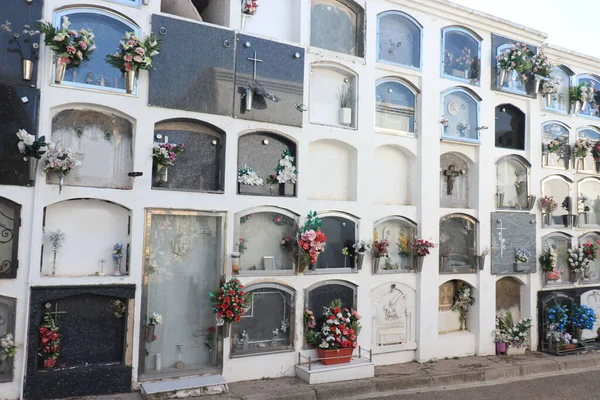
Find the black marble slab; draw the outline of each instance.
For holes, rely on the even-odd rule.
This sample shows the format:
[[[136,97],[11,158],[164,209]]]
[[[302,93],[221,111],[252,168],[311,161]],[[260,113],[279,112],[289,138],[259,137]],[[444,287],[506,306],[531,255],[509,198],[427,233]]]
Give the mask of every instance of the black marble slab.
[[[348,308],[356,308],[356,300],[355,291],[350,287],[333,282],[332,283],[320,286],[311,290],[308,294],[308,301],[307,308],[312,311],[316,319],[319,324],[324,322],[323,313],[323,308],[329,306],[331,302],[338,299],[341,300],[342,306]]]
[[[105,286],[93,286],[35,287],[31,289],[30,302],[26,382],[24,399],[42,399],[92,395],[100,395],[129,392],[131,388],[132,367],[125,363],[127,313],[121,319],[115,316],[109,302],[114,299],[126,301],[135,297],[135,285],[109,285]],[[44,369],[38,353],[39,343],[39,327],[47,309],[46,305],[50,305],[50,311],[63,312],[55,315],[55,321],[61,335],[61,349],[56,368]]]
[[[24,55],[27,59],[31,57],[29,44],[22,41],[27,37],[23,35],[24,25],[29,25],[31,29],[35,29],[38,20],[42,19],[43,0],[37,0],[30,2],[23,0],[2,0],[1,4],[2,12],[0,18],[0,24],[5,24],[6,21],[10,21],[12,28],[12,33],[0,29],[0,83],[4,83],[31,87],[35,87],[37,79],[37,74],[39,61],[34,62],[34,66],[31,81],[22,81],[22,66],[21,57],[16,51],[18,48],[15,43],[9,43],[13,33],[19,33],[19,41]],[[32,37],[39,45],[40,35]]]
[[[302,112],[295,106],[303,104],[304,72],[304,49],[302,48],[242,34],[237,35],[234,115],[239,118],[285,125],[302,126]],[[245,93],[249,80],[253,78],[255,63],[256,65],[256,80],[281,100],[280,102],[271,101],[258,94],[255,95],[251,111],[246,111],[245,100]],[[255,55],[260,62],[254,62]]]
[[[491,89],[494,90],[502,91],[497,84],[497,77],[499,72],[496,58],[497,52],[498,47],[508,43],[516,44],[518,42],[524,43],[522,40],[516,40],[493,34],[492,33],[491,60]],[[538,94],[535,94],[533,80],[530,79],[526,85],[527,93],[522,93],[514,92],[510,91],[509,93],[525,97],[536,98]],[[530,49],[533,53],[537,53],[537,47],[528,44],[526,48]]]
[[[18,139],[16,134],[19,129],[24,129],[34,136],[37,132],[39,99],[39,90],[32,88],[0,84],[0,184],[9,185],[29,186],[31,183],[28,178],[28,163],[23,158],[17,147]]]
[[[156,57],[153,63],[156,69],[150,72],[150,80],[148,105],[153,106],[212,114],[225,115],[232,115],[234,71],[235,39],[234,32],[226,29],[157,15],[152,15],[152,30],[163,39],[161,54]]]
[[[502,275],[535,273],[537,264],[536,241],[536,214],[512,212],[496,212],[491,214],[491,273],[495,275]],[[528,262],[524,263],[520,263],[515,268],[515,249],[522,248],[530,251],[531,255]]]

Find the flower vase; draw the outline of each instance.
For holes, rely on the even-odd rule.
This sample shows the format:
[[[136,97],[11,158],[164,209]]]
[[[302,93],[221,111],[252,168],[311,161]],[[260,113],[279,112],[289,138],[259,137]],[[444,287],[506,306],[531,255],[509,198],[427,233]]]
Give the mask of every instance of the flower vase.
[[[407,267],[410,265],[408,263],[408,255],[404,254],[400,254],[399,256],[400,262],[399,268],[402,270],[403,269],[411,269]]]
[[[504,86],[505,81],[506,77],[507,71],[502,69],[500,72],[500,87]]]
[[[444,272],[445,271],[446,271],[447,264],[448,260],[448,256],[440,256],[440,271]]]
[[[476,260],[478,268],[481,271],[483,271],[485,266],[485,260],[486,256],[478,256],[480,255],[476,256]]]
[[[134,90],[135,86],[135,81],[136,75],[135,71],[126,71],[124,72],[125,82],[125,89],[127,94],[132,94]]]
[[[541,83],[541,79],[537,77],[536,77],[534,82],[535,86],[535,94],[537,95],[539,92],[540,85]]]
[[[57,264],[56,259],[57,254],[55,250],[53,253],[52,276],[56,275]]]
[[[362,269],[364,258],[364,252],[357,252],[355,257],[356,269],[360,271]]]
[[[378,272],[380,260],[380,257],[372,257],[372,273],[375,274]]]
[[[39,159],[33,157],[29,157],[28,162],[28,177],[30,181],[35,181]]]
[[[534,208],[537,197],[532,195],[530,195],[527,197],[528,201],[528,209],[531,210]]]
[[[421,272],[422,271],[423,265],[424,257],[420,256],[415,256],[414,258],[415,268],[417,272]]]
[[[547,152],[543,152],[542,155],[542,166],[548,166],[549,164],[549,153]]]
[[[569,216],[571,220],[571,226],[573,227],[577,227],[578,225],[578,215],[576,214],[570,214]]]
[[[55,64],[54,79],[55,84],[61,84],[64,78],[65,73],[67,64],[61,61],[57,60]]]
[[[548,283],[552,283],[556,282],[557,279],[554,279],[554,275],[551,276],[552,272],[544,272],[543,275],[543,282],[544,286],[548,285]]]
[[[507,348],[506,343],[504,342],[496,342],[496,354],[506,354]]]
[[[252,17],[254,16],[246,13],[242,13],[241,27],[241,31],[243,31],[246,29],[247,19]]]
[[[546,212],[548,213],[544,214],[544,225],[548,227],[553,225],[553,217],[551,212]]]
[[[25,81],[29,81],[31,80],[34,64],[32,60],[24,59],[22,61],[22,80]]]
[[[298,263],[298,267],[297,272],[300,273],[304,273],[304,272],[306,268],[306,264],[304,262],[300,261]]]
[[[222,332],[223,338],[228,338],[230,335],[230,328],[231,322],[229,321],[224,321],[223,325],[222,326]]]
[[[462,331],[466,330],[466,314],[464,317],[462,316],[459,317],[460,323],[460,330]]]
[[[571,219],[569,215],[562,215],[561,217],[563,225],[566,228],[570,227],[570,225]]]
[[[528,263],[524,262],[516,261],[518,262],[514,262],[513,267],[514,265],[514,271],[517,272],[527,272],[527,264]]]
[[[163,185],[167,183],[168,181],[168,166],[160,164],[157,164],[155,168],[156,168],[156,175],[155,173],[156,179],[156,183],[159,185]]]
[[[576,168],[578,171],[582,171],[585,170],[585,159],[580,157],[576,159]]]
[[[588,263],[588,265],[583,267],[582,276],[584,281],[586,281],[590,279],[590,269],[591,267]]]
[[[316,269],[316,263],[310,263],[308,267],[310,271],[315,271]]]
[[[587,106],[587,101],[583,101],[581,104],[580,112],[581,110],[581,112],[585,111],[585,110]]]
[[[500,192],[498,192],[497,195],[497,208],[501,208],[503,206],[504,202],[504,193]]]
[[[339,123],[342,125],[351,125],[352,121],[352,108],[346,107],[342,107],[341,109],[340,107],[339,118]]]
[[[113,276],[120,276],[124,275],[121,273],[121,260],[119,259],[116,263],[115,261]]]
[[[571,113],[573,114],[577,114],[580,108],[580,103],[579,101],[575,101],[574,103],[573,101]]]
[[[147,343],[151,343],[154,341],[154,337],[156,325],[154,324],[150,324],[146,326],[145,333],[145,339]]]
[[[583,223],[586,225],[590,224],[589,223],[589,212],[585,211],[584,213],[583,211]],[[581,221],[582,220],[578,221],[581,222]]]
[[[64,183],[64,175],[59,173],[59,194],[61,194]]]
[[[546,108],[547,107],[551,107],[551,96],[552,95],[549,94],[545,95]]]

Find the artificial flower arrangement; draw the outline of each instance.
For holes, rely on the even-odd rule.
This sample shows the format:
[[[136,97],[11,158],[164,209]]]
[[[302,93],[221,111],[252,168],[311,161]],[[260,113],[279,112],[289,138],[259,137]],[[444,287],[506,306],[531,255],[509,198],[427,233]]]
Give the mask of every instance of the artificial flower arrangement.
[[[153,145],[153,162],[156,167],[158,173],[162,168],[174,165],[177,156],[185,150],[184,144],[175,145],[170,143],[164,143],[158,144],[159,143]]]
[[[309,265],[309,269],[315,269],[319,254],[324,251],[327,239],[326,235],[320,230],[321,225],[321,221],[317,216],[316,211],[309,211],[305,223],[298,231],[297,241],[298,243],[300,255],[300,264],[304,266]]]
[[[14,340],[12,333],[8,333],[0,337],[0,365],[3,363],[14,359],[18,345]]]
[[[526,73],[530,71],[531,67],[531,63],[529,59],[531,52],[525,43],[518,42],[507,49],[496,57],[500,70],[506,72],[516,71],[519,75],[520,79],[524,82],[528,79]],[[501,77],[501,86],[505,82]]]
[[[554,200],[553,196],[545,196],[541,198],[540,197],[539,201],[543,212],[548,214],[551,213],[557,209],[558,205],[556,201]]]
[[[247,249],[247,245],[248,239],[240,238],[239,237],[238,247],[238,251],[240,254],[240,255],[244,253]]]
[[[222,320],[227,323],[240,322],[241,316],[245,314],[246,308],[250,303],[249,298],[249,294],[245,293],[245,288],[236,277],[228,281],[222,281],[219,289],[209,293],[209,299],[213,305],[213,313],[217,315],[217,319]]]
[[[578,158],[585,158],[591,150],[593,146],[589,138],[586,138],[582,139],[578,139],[575,143],[573,147],[573,157]]]
[[[333,301],[329,307],[324,307],[323,312],[323,324],[316,330],[316,325],[312,328],[308,328],[305,334],[306,339],[308,343],[315,346],[319,349],[324,350],[352,349],[358,346],[357,338],[361,330],[360,319],[360,315],[355,311],[351,309],[342,307],[341,301],[338,299]]]
[[[536,94],[539,90],[541,82],[551,81],[549,80],[553,68],[552,64],[542,50],[540,49],[537,53],[532,55],[529,61],[530,62],[531,74],[533,74],[535,78],[536,88]]]
[[[549,281],[555,281],[559,279],[562,273],[562,268],[557,268],[557,254],[555,246],[549,246],[539,255],[538,260],[542,269],[547,275]]]
[[[566,306],[557,304],[550,308],[546,309],[546,319],[545,323],[546,327],[546,338],[551,340],[554,342],[559,342],[562,334],[563,334],[566,328],[568,320],[568,310]]]
[[[316,327],[316,320],[314,314],[311,310],[307,309],[306,308],[303,315],[304,327],[306,329],[312,329]]]
[[[597,317],[595,314],[594,309],[585,305],[578,305],[575,309],[571,318],[571,321],[573,328],[584,330],[582,329],[592,330],[597,319]]]
[[[277,166],[275,170],[275,177],[278,183],[282,184],[289,183],[297,183],[297,176],[298,172],[296,168],[295,169],[294,158],[288,148],[282,154]]]
[[[64,178],[76,167],[81,165],[83,157],[82,153],[73,151],[69,148],[66,149],[55,147],[45,153],[45,157],[43,161],[43,173],[56,173],[59,177],[60,182],[59,193],[61,192]]]
[[[119,299],[114,299],[110,301],[110,306],[113,311],[113,315],[117,318],[119,319],[123,317],[126,311],[126,303],[123,301]]]
[[[23,156],[24,161],[28,161],[30,158],[39,160],[44,154],[54,147],[53,143],[50,141],[46,142],[45,136],[42,136],[36,139],[34,135],[29,134],[26,130],[20,129],[16,134],[19,140],[17,144],[19,151]]]
[[[515,261],[518,263],[524,263],[528,262],[531,255],[530,251],[524,248],[516,248],[515,251]]]
[[[440,121],[440,123],[443,127],[445,132],[448,129],[449,125],[449,120],[447,118],[443,117],[442,118]]]
[[[38,355],[43,358],[43,366],[46,368],[52,368],[56,366],[57,360],[60,354],[60,336],[59,329],[56,325],[51,313],[50,312],[46,312],[42,323],[39,329],[40,339],[40,345]]]
[[[582,249],[585,257],[591,261],[589,262],[593,262],[596,258],[598,253],[600,242],[600,240],[599,240],[595,242],[597,243],[593,243],[589,241],[583,244],[582,245]]]
[[[281,247],[285,250],[288,251],[293,251],[294,247],[295,240],[294,239],[292,236],[288,235],[288,236],[283,237],[280,242]]]
[[[371,254],[373,258],[382,258],[388,257],[389,246],[390,244],[388,240],[384,239],[380,240],[378,238],[374,238],[376,239],[369,242]]]
[[[572,271],[576,273],[583,272],[588,266],[592,261],[588,258],[587,258],[585,254],[582,246],[578,246],[577,248],[573,249],[567,249],[568,255],[568,262],[570,267]]]
[[[566,196],[561,204],[561,208],[563,208],[569,214],[571,214],[572,208],[571,202],[571,198],[570,196]]]
[[[40,33],[40,30],[34,29],[29,25],[24,25],[22,30],[13,32],[11,22],[7,20],[2,24],[0,25],[0,29],[10,34],[9,45],[15,44],[15,47],[5,50],[10,53],[15,53],[19,55],[22,63],[22,79],[25,81],[30,81],[32,77],[34,62],[38,60],[39,46],[37,37]],[[21,44],[21,35],[23,39]]]
[[[547,148],[547,152],[550,153],[556,153],[560,156],[563,156],[567,154],[567,150],[569,149],[568,138],[566,137],[561,137],[559,138],[550,140],[546,146]]]
[[[459,311],[459,320],[461,323],[461,330],[463,330],[463,324],[466,325],[466,320],[468,312],[471,306],[475,304],[475,298],[472,289],[467,285],[461,285],[454,297],[452,311]]]
[[[370,242],[364,241],[365,240],[360,240],[360,241],[354,244],[353,245],[354,250],[355,248],[356,253],[364,253],[368,251],[370,251],[371,246]]]
[[[579,87],[579,100],[582,104],[581,108],[582,112],[585,108],[587,103],[590,103],[591,105],[595,104],[595,97],[596,89],[594,88],[594,84],[593,80],[588,82],[580,82]]]
[[[430,249],[435,247],[434,243],[420,238],[415,238],[415,240],[410,243],[410,247],[414,256],[419,257],[424,257],[430,254]]]
[[[135,35],[135,32],[126,32],[121,40],[115,54],[106,55],[105,62],[109,65],[125,73],[131,71],[136,73],[140,70],[149,70],[154,69],[152,62],[152,58],[158,54],[162,46],[162,41],[151,35],[142,40]]]
[[[469,132],[471,128],[470,124],[469,123],[465,123],[461,122],[457,124],[457,128],[461,136],[465,136],[467,132]]]
[[[523,319],[515,323],[512,314],[509,310],[506,314],[496,316],[495,342],[498,343],[506,343],[507,346],[519,348],[520,347],[524,347],[528,345],[528,334],[532,326],[531,322],[532,322],[531,318]]]
[[[92,54],[96,47],[93,32],[89,29],[81,29],[80,31],[69,29],[70,23],[67,17],[63,16],[60,30],[47,21],[40,21],[38,26],[40,31],[45,35],[44,39],[44,43],[54,51],[55,60],[57,65],[62,65],[67,69],[75,68],[79,67],[82,62],[89,61]]]
[[[600,160],[600,141],[598,141],[593,147],[591,150],[591,153],[595,162]]]
[[[238,182],[243,185],[262,186],[263,184],[263,179],[258,176],[255,171],[248,167],[238,169]]]
[[[398,249],[398,253],[401,257],[403,256],[405,257],[410,255],[410,242],[409,242],[407,233],[403,230],[402,229],[400,236],[399,241],[397,244]]]
[[[462,72],[467,71],[471,71],[472,76],[471,77],[472,80],[477,80],[479,76],[475,76],[475,71],[478,71],[475,67],[479,60],[471,55],[471,50],[465,46],[461,51],[461,53],[458,57],[454,58],[454,54],[448,50],[445,50],[444,69],[445,73],[452,76],[453,70],[457,70]],[[468,77],[461,74],[459,77],[466,79]]]
[[[582,193],[581,193],[579,197],[578,206],[578,212],[579,214],[591,211],[591,202],[589,198]]]
[[[124,245],[122,243],[118,243],[114,245],[112,252],[112,256],[114,264],[115,264],[114,271],[113,275],[117,276],[121,276],[120,266],[124,255],[123,252]]]
[[[560,87],[560,82],[561,82],[560,78],[552,75],[549,79],[545,79],[541,84],[540,91],[542,95],[548,99],[546,106],[550,106],[549,99],[556,99],[556,95]]]
[[[163,319],[162,315],[154,312],[150,318],[149,319],[149,325],[160,325],[163,323]]]
[[[258,5],[258,0],[242,0],[242,12],[247,15],[255,15]]]

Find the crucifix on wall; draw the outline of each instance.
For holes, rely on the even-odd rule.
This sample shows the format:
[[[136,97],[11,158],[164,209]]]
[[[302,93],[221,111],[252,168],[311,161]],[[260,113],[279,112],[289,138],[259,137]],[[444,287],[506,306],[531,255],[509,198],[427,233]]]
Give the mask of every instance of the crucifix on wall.
[[[446,175],[447,179],[447,193],[448,195],[452,195],[455,179],[466,172],[463,168],[463,170],[458,170],[457,172],[455,165],[449,165],[448,168],[443,171],[445,177]]]
[[[257,76],[257,64],[263,62],[263,60],[257,58],[257,51],[254,51],[254,56],[247,59],[253,63],[253,76],[249,83],[245,93],[246,99],[246,111],[252,111],[252,106],[254,94],[259,94],[265,98],[275,102],[279,102],[280,100],[277,96],[272,93],[256,80]]]

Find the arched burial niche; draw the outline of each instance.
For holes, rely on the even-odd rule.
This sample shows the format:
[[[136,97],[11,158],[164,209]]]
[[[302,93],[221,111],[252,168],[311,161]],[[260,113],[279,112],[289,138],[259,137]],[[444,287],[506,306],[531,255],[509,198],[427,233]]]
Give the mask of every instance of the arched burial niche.
[[[352,256],[346,256],[341,253],[346,247],[351,255],[353,252],[353,246],[356,242],[358,234],[358,218],[349,214],[338,212],[327,212],[318,214],[322,222],[321,229],[327,238],[327,250],[319,255],[316,267],[319,269],[330,269],[351,268],[354,264],[354,257]]]
[[[525,114],[518,108],[510,104],[503,104],[496,107],[495,112],[495,146],[501,148],[507,148],[517,150],[525,150],[525,131],[526,127],[525,122]]]
[[[548,214],[544,215],[544,226],[562,225],[568,226],[570,225],[564,217],[573,214],[577,212],[577,205],[572,196],[572,188],[573,182],[565,176],[561,175],[551,175],[542,180],[542,196],[547,196],[551,197],[556,201],[558,205],[557,209],[552,212],[550,217]]]
[[[393,79],[385,79],[378,82],[376,86],[376,127],[395,132],[399,132],[414,135],[415,131],[416,89],[412,86]]]
[[[348,281],[342,280],[327,280],[318,282],[305,289],[305,309],[311,310],[314,314],[318,325],[322,324],[325,320],[322,316],[324,307],[328,307],[332,301],[339,299],[344,307],[357,309],[357,285]]]
[[[507,71],[504,80],[503,85],[501,85],[501,70],[499,66],[499,60],[498,62],[494,56],[493,59],[497,64],[496,71],[496,86],[499,90],[523,95],[527,94],[528,81],[522,80],[520,73],[517,71]],[[495,56],[499,56],[505,51],[509,49],[516,44],[512,42],[510,43],[506,43],[497,47]]]
[[[544,108],[555,112],[564,113],[568,113],[570,105],[570,79],[573,73],[570,69],[564,66],[555,66],[552,71],[550,79],[558,85],[557,93],[550,96],[549,103],[545,96],[542,102]]]
[[[119,115],[115,112],[86,109],[66,109],[56,114],[52,121],[52,140],[58,147],[71,149],[83,154],[82,164],[71,171],[64,179],[65,185],[125,189],[131,189],[133,185],[133,179],[127,175],[133,171],[133,124],[126,118]],[[47,175],[47,182],[52,183],[59,183],[59,178],[57,174],[52,173]]]
[[[18,263],[19,232],[21,224],[20,215],[21,217],[21,205],[3,197],[0,197],[0,279],[13,279],[17,277]]]
[[[292,351],[295,332],[294,326],[295,316],[294,312],[295,306],[295,293],[294,289],[275,283],[265,282],[246,286],[246,292],[250,297],[250,307],[237,324],[233,324],[231,350],[233,357],[255,354],[261,354],[273,352],[279,352],[287,350]]]
[[[572,312],[578,303],[574,292],[544,291],[538,293],[538,340],[539,346],[542,351],[557,354],[559,350],[558,344],[560,332],[552,331],[548,329],[551,320],[549,318],[551,308],[559,306],[566,308],[569,318]],[[575,333],[575,329],[570,329],[572,324],[568,320],[565,331],[571,333]]]
[[[581,278],[583,283],[595,283],[600,282],[600,261],[598,252],[594,255],[596,256],[595,260],[590,263],[589,269],[584,269],[583,273]],[[593,245],[597,245],[598,241],[600,241],[600,232],[595,231],[584,234],[578,238],[578,245],[582,246],[585,244],[589,243]],[[600,302],[600,297],[598,299]]]
[[[497,202],[497,208],[502,209],[529,209],[530,170],[531,166],[529,162],[521,156],[515,155],[509,155],[499,159],[496,164]]]
[[[475,177],[471,176],[470,169],[471,163],[466,156],[455,152],[442,154],[440,157],[440,207],[445,208],[469,208],[471,201],[470,194],[473,181]]]
[[[378,15],[377,40],[377,60],[383,62],[417,69],[421,69],[421,46],[422,26],[414,19],[408,15],[397,11],[388,11]]]
[[[364,9],[352,0],[312,0],[311,8],[310,45],[316,47],[342,53],[359,57],[364,57]]]
[[[473,84],[479,85],[481,69],[481,38],[468,29],[454,26],[445,28],[442,31],[443,54],[442,77],[454,79]]]
[[[600,179],[591,177],[580,180],[577,185],[578,190],[577,201],[578,226],[581,228],[585,227],[590,228],[595,228],[600,226]]]
[[[309,159],[307,165],[309,176],[308,182],[309,186],[308,190],[309,198],[315,199],[332,200],[356,200],[357,188],[357,150],[350,145],[341,141],[328,139],[324,139],[313,142],[309,144]],[[324,175],[323,171],[330,171]]]
[[[0,336],[7,334],[12,334],[15,338],[15,330],[16,304],[17,300],[15,298],[0,296],[0,327],[1,331]],[[0,383],[9,382],[13,381],[14,362],[12,359],[4,362],[0,363]]]
[[[377,148],[374,153],[375,171],[386,171],[386,174],[374,174],[373,177],[372,187],[375,193],[374,201],[379,204],[402,205],[408,205],[412,204],[412,199],[413,185],[417,180],[411,179],[412,175],[412,165],[413,157],[409,152],[399,147],[386,145]],[[391,186],[389,182],[395,182]]]
[[[475,273],[475,263],[474,256],[477,246],[478,230],[479,222],[474,218],[465,214],[451,214],[440,218],[440,242],[439,246],[440,260],[440,274],[465,273]]]
[[[460,313],[452,310],[455,303],[455,299],[458,292],[461,287],[465,286],[470,289],[473,296],[475,295],[473,287],[467,282],[460,280],[449,280],[439,286],[438,323],[438,333],[441,334],[453,332],[461,330],[460,317],[459,319]],[[470,310],[467,314],[466,330],[472,329],[474,323],[476,323],[477,319]]]
[[[522,317],[523,306],[522,303],[522,299],[526,297],[524,292],[526,287],[518,280],[512,277],[504,277],[496,281],[496,315],[502,315],[511,312],[514,322],[519,321]]]
[[[140,28],[132,21],[114,12],[103,8],[83,7],[77,7],[60,10],[54,14],[54,25],[60,27],[62,23],[62,16],[68,17],[71,24],[69,28],[75,30],[88,29],[94,32],[96,48],[92,54],[90,60],[81,64],[78,69],[68,69],[65,74],[63,83],[72,86],[83,87],[109,91],[125,93],[125,82],[123,73],[118,69],[107,64],[104,59],[106,54],[113,54],[125,32],[134,31],[138,36],[141,32]]]
[[[310,96],[309,117],[311,123],[339,127],[345,127],[356,128],[357,124],[358,110],[357,94],[358,92],[358,77],[355,72],[339,65],[323,63],[315,63],[311,65],[310,80]]]
[[[220,192],[224,191],[225,145],[225,132],[217,127],[204,122],[188,119],[174,119],[155,123],[154,138],[155,145],[167,142],[177,145],[184,144],[185,150],[177,156],[173,166],[169,166],[167,182],[158,183],[155,169],[153,169],[153,188],[162,188],[166,189],[205,192]]]
[[[577,78],[576,84],[581,87],[581,85],[585,85],[589,89],[593,90],[594,94],[591,96],[594,100],[590,99],[583,104],[583,96],[580,96],[580,102],[581,108],[577,111],[579,115],[592,117],[596,118],[600,118],[600,94],[598,91],[600,88],[600,78],[594,75],[589,75],[585,74],[583,75],[579,75]]]
[[[388,240],[390,244],[389,257],[381,259],[377,270],[378,273],[409,272],[414,270],[413,257],[410,251],[409,243],[414,240],[417,233],[417,224],[406,218],[399,216],[390,216],[375,222],[374,230],[379,240],[384,239]]]
[[[372,336],[373,346],[380,347],[396,345],[407,345],[411,344],[416,345],[416,291],[410,287],[400,282],[387,282],[371,290],[371,304],[373,324],[372,325]]]
[[[595,174],[600,172],[600,161],[598,162],[595,161],[591,150],[583,159],[583,165],[578,157],[574,154],[573,154],[575,161],[575,166],[578,173],[584,173]],[[577,140],[587,140],[594,146],[600,142],[600,131],[597,127],[587,126],[578,129],[577,134]]]
[[[115,270],[112,258],[113,247],[119,243],[123,244],[123,256],[121,264],[121,273],[129,274],[129,248],[131,211],[123,206],[108,201],[96,199],[72,199],[48,205],[45,209],[45,217],[43,231],[43,249],[41,269],[41,274],[49,276],[53,275],[68,277],[99,275],[111,275]],[[64,236],[56,253],[56,263],[54,263],[54,255],[51,234],[60,230]]]
[[[569,127],[560,121],[548,121],[542,125],[542,164],[544,168],[564,169],[562,170],[569,169],[570,165],[570,152],[571,154]]]
[[[479,143],[479,103],[481,100],[475,93],[465,88],[458,87],[452,88],[442,93],[442,114],[441,135],[442,139],[465,142],[475,143]]]
[[[242,211],[235,215],[235,239],[234,250],[240,252],[240,274],[272,274],[283,271],[293,272],[296,261],[294,258],[295,238],[298,222],[298,215],[288,210],[275,207],[258,207]]]
[[[238,171],[247,168],[251,168],[263,181],[263,185],[249,185],[238,182],[238,194],[249,194],[269,196],[296,196],[296,175],[286,175],[287,169],[294,170],[297,160],[297,148],[295,142],[280,134],[269,132],[252,132],[240,136],[238,143]],[[294,167],[290,167],[280,173],[281,178],[288,176],[285,183],[280,183],[274,175],[276,175],[276,169],[286,154],[290,156]],[[272,179],[268,179],[271,175]]]
[[[547,235],[542,238],[542,252],[551,249],[556,255],[555,259],[556,261],[556,271],[560,273],[560,277],[555,281],[547,281],[546,286],[570,284],[571,280],[571,276],[574,280],[575,276],[571,273],[568,261],[568,251],[566,251],[572,247],[572,236],[559,232],[554,232]]]

